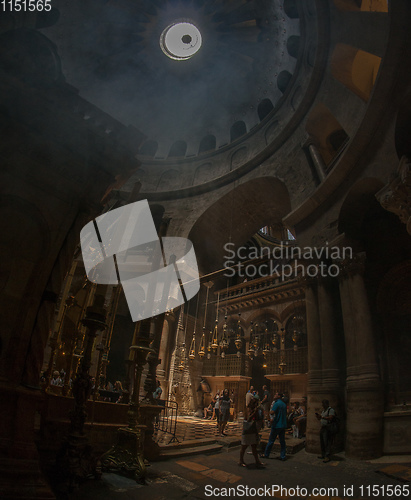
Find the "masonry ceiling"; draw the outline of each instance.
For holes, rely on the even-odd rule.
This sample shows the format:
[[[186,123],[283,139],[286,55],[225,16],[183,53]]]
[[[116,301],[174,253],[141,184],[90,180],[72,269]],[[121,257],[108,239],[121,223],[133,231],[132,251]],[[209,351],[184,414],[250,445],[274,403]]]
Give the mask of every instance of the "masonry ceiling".
[[[261,122],[256,109],[261,101],[268,98],[274,106],[280,105],[283,92],[279,88],[278,79],[295,71],[297,58],[290,55],[287,49],[288,40],[296,42],[300,33],[300,19],[294,18],[295,10],[292,2],[287,15],[284,11],[284,0],[95,0],[70,1],[53,0],[53,8],[60,13],[57,21],[55,15],[41,31],[55,44],[62,63],[63,74],[67,82],[77,88],[81,96],[126,125],[131,124],[143,132],[148,138],[167,145],[180,140],[198,148],[201,139],[209,134],[216,136],[218,146],[226,142],[233,124],[240,120],[246,122],[247,131]],[[201,49],[190,60],[178,61],[168,58],[161,49],[159,41],[162,32],[168,25],[180,20],[187,20],[195,24],[201,32],[203,43]]]

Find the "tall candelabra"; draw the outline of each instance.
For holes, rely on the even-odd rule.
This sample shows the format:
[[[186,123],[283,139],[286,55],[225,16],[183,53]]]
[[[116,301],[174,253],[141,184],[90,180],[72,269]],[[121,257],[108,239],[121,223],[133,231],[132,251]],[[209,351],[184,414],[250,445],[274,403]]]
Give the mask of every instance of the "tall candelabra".
[[[71,424],[68,437],[57,457],[56,470],[59,481],[67,483],[68,489],[72,490],[81,480],[90,476],[99,477],[101,474],[84,430],[84,426],[87,416],[86,405],[91,393],[92,385],[89,373],[94,342],[98,332],[106,329],[104,303],[104,297],[96,295],[92,306],[88,307],[82,323],[87,328],[84,351],[80,366],[74,381],[72,390],[75,403],[74,408],[69,414]]]
[[[140,423],[140,408],[139,397],[142,372],[147,360],[147,356],[155,351],[149,347],[150,339],[146,329],[150,326],[150,321],[143,321],[140,325],[136,326],[136,330],[130,350],[133,354],[134,366],[134,381],[127,414],[128,420],[128,426],[117,430],[117,443],[106,453],[101,457],[102,469],[108,472],[114,472],[130,476],[140,483],[145,483],[146,467],[144,460],[144,442],[146,426]],[[139,327],[142,334],[139,336]]]

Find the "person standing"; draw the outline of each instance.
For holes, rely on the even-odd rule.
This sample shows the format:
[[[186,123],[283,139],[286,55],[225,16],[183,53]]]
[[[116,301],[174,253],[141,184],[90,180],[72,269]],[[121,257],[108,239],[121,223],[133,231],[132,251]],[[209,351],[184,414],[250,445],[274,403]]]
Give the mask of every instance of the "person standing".
[[[271,430],[268,442],[264,452],[261,456],[261,458],[268,458],[269,456],[277,435],[279,436],[280,444],[281,445],[280,460],[285,461],[286,459],[286,453],[285,432],[287,425],[287,407],[282,399],[283,395],[277,392],[274,397],[274,401],[269,415],[273,415],[273,419],[271,425]]]
[[[217,423],[217,429],[219,429],[220,415],[220,394],[218,389],[215,396],[216,403],[215,401],[214,409],[214,413]]]
[[[224,432],[226,426],[230,416],[230,408],[232,401],[230,398],[228,389],[224,389],[222,396],[221,398],[220,396],[220,424],[219,433],[223,436],[227,436]]]
[[[263,396],[261,402],[264,412],[264,417],[267,423],[268,424],[269,424],[270,418],[269,414],[270,406],[270,393],[266,385],[264,385],[262,389],[263,389]]]
[[[259,460],[257,451],[257,447],[262,421],[258,415],[258,400],[252,398],[246,410],[246,419],[244,419],[243,431],[241,438],[241,445],[239,465],[243,467],[246,467],[244,460],[245,451],[250,444],[251,447],[253,456],[254,456],[257,467],[263,467],[266,465]]]
[[[329,401],[324,399],[322,402],[323,410],[321,416],[317,411],[315,414],[317,418],[321,423],[320,435],[321,453],[320,459],[324,459],[323,462],[326,463],[330,461],[331,445],[333,440],[333,436],[330,430],[330,425],[332,421],[335,417],[335,410],[329,406]]]
[[[160,404],[160,400],[162,392],[161,384],[160,381],[157,381],[157,385],[156,389],[153,393],[152,395],[157,404]],[[160,419],[159,414],[158,412],[155,417],[155,420],[156,424],[159,423]]]
[[[246,394],[246,408],[248,408],[248,406],[253,397],[254,386],[250,386],[250,388],[248,392]]]

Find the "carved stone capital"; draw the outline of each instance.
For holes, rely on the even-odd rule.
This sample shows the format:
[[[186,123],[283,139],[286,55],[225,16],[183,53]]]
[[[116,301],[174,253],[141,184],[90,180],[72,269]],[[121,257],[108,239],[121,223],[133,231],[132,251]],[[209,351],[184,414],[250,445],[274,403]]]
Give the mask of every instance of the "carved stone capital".
[[[400,161],[396,177],[386,186],[375,195],[383,208],[397,215],[400,219],[406,225],[408,234],[411,234],[411,161],[408,157],[403,156]]]
[[[333,262],[340,266],[340,271],[339,278],[341,279],[358,274],[363,275],[365,267],[366,256],[365,252],[361,252],[353,255],[352,259],[336,260]]]

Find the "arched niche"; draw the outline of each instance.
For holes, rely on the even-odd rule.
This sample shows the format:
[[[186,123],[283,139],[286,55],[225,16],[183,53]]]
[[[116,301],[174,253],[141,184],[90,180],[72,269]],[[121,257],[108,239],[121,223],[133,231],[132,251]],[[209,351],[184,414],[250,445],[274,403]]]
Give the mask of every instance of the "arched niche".
[[[287,43],[287,51],[291,57],[297,58],[299,53],[301,38],[302,37],[295,35],[293,35],[288,38]]]
[[[247,133],[247,131],[246,124],[242,121],[236,121],[232,126],[230,130],[230,141],[232,142],[238,139]]]
[[[216,138],[215,136],[210,134],[206,136],[201,140],[198,153],[199,154],[207,152],[214,151],[216,148]]]
[[[324,104],[320,103],[312,109],[308,117],[306,125],[306,130],[310,138],[317,147],[326,165],[331,162],[331,161],[348,139],[348,135],[343,129],[341,125],[328,108]]]
[[[259,104],[257,110],[260,121],[264,120],[271,112],[274,108],[274,106],[271,100],[267,98],[268,99],[263,99]]]
[[[299,18],[298,5],[298,0],[284,0],[284,11],[287,16],[292,19],[294,19]]]
[[[285,70],[284,70],[278,75],[277,80],[277,86],[279,90],[283,93],[285,92],[292,77],[292,75],[289,71]]]
[[[171,146],[168,157],[170,158],[173,157],[184,157],[186,153],[187,149],[187,143],[184,141],[178,140],[180,141],[177,141]]]
[[[176,170],[169,170],[164,173],[161,177],[158,184],[157,191],[167,191],[180,188],[181,184],[181,177],[180,173]]]
[[[331,70],[333,77],[339,81],[355,94],[365,101],[368,101],[375,83],[381,61],[381,58],[375,55],[356,48],[356,47],[341,43],[336,45],[331,60]]]
[[[139,151],[139,154],[144,156],[153,157],[154,157],[157,152],[158,148],[158,144],[156,141],[152,140],[147,140],[142,146]]]

